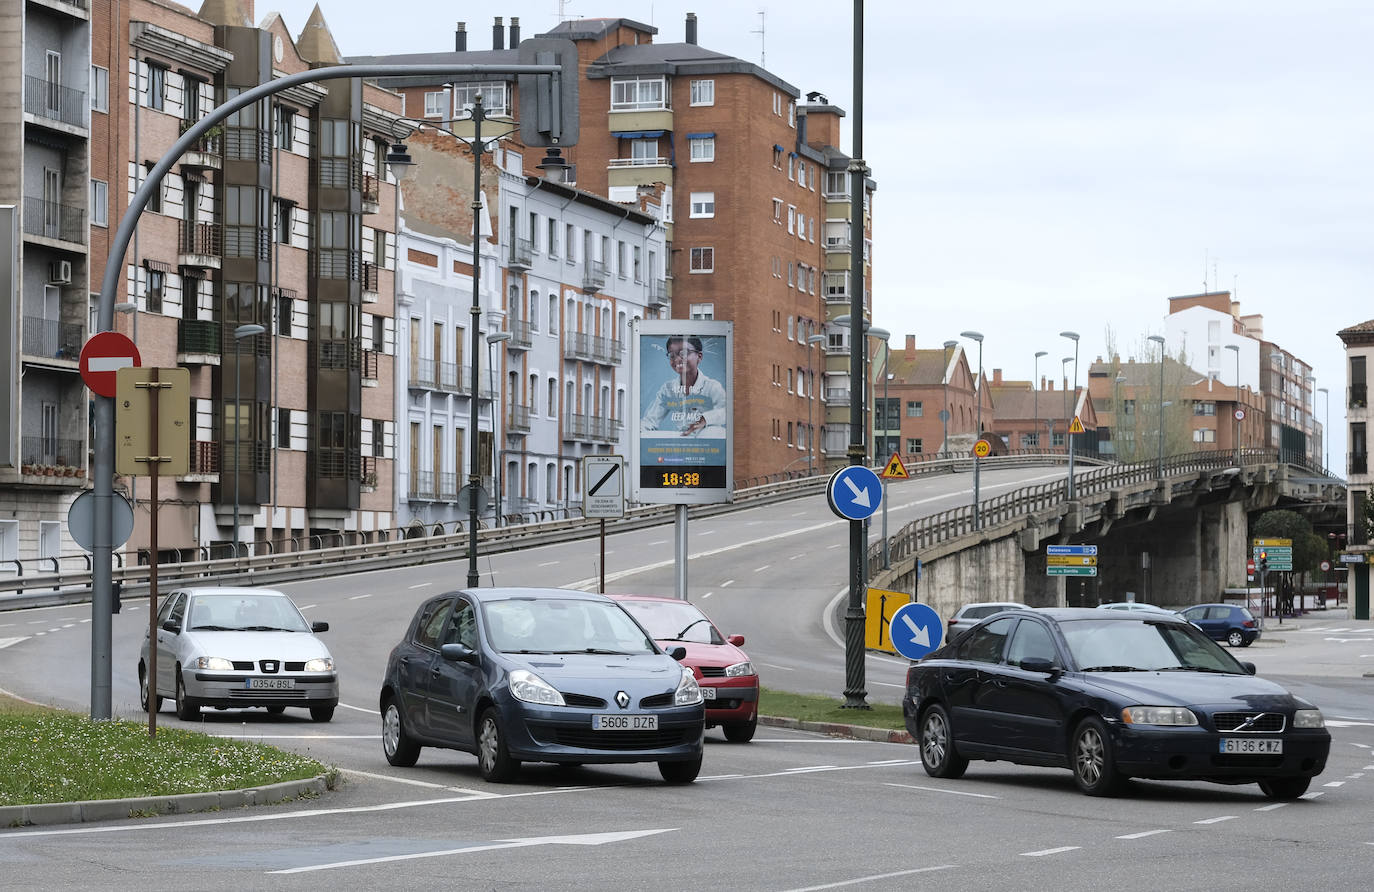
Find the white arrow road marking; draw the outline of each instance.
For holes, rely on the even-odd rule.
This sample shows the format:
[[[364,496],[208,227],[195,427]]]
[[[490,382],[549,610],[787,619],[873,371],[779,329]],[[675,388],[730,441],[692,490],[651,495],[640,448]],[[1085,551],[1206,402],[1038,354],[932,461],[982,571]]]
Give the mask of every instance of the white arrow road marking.
[[[121,368],[134,366],[134,359],[130,356],[122,357],[89,357],[87,364],[88,372],[116,372]]]
[[[923,647],[929,647],[929,636],[927,627],[923,626],[918,627],[910,617],[910,616],[904,613],[902,617],[903,622],[907,625],[913,636],[912,641]]]
[[[30,636],[24,636],[22,637],[0,638],[0,649],[2,649],[21,642],[27,639]]]
[[[855,504],[865,508],[870,507],[870,502],[867,487],[861,489],[849,476],[845,476],[844,481],[851,491],[854,497]]]
[[[434,851],[330,863],[272,871],[271,874],[292,874],[344,867],[358,866],[503,849],[555,844],[580,845],[599,845],[668,832],[674,828],[660,829],[527,838],[497,841],[488,844]]]

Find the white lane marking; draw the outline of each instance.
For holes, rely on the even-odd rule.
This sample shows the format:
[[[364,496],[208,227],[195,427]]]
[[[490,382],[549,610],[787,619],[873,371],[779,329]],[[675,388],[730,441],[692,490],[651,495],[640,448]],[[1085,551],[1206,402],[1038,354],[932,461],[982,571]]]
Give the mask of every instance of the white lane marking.
[[[1193,822],[1194,824],[1203,825],[1208,825],[1231,820],[1236,818],[1238,816],[1232,815],[1225,815]]]
[[[706,592],[700,597],[703,599],[709,598],[714,593],[712,592]]]
[[[762,565],[762,566],[755,568],[753,572],[757,573],[769,569],[772,565]]]
[[[843,547],[847,547],[848,543],[844,542],[839,542],[826,546],[827,550],[832,549]]]
[[[801,553],[791,555],[788,559],[789,561],[796,560],[805,556],[805,555]]]
[[[1323,791],[1308,792],[1299,798],[1305,800],[1314,800],[1324,795]]]
[[[1037,857],[1062,853],[1079,849],[1081,847],[1075,846],[1063,846],[1055,848],[1037,851],[1020,853],[1022,856]]]
[[[366,713],[373,715],[381,715],[377,710],[346,704],[341,702],[337,706],[344,708]]]
[[[708,529],[701,532],[696,535],[702,536],[714,534],[716,531],[712,529]]]
[[[363,594],[361,595],[351,596],[348,600],[358,600],[372,597],[371,594]]]
[[[431,586],[433,582],[425,582],[416,584],[406,587],[410,590]]]
[[[541,562],[536,565],[539,567],[544,567],[556,565],[562,562],[560,561],[548,561],[544,562]]]
[[[1323,784],[1324,787],[1339,787],[1344,785],[1345,781],[1334,781]]]
[[[820,771],[836,770],[840,766],[830,765],[818,765],[820,766],[799,767],[784,769],[784,773],[802,773]]]
[[[865,876],[827,884],[795,888],[785,892],[819,892],[823,890],[912,875],[922,873],[952,869],[959,865],[946,864],[876,875]]]
[[[60,631],[62,627],[54,627],[47,630],[48,633],[55,633]]]
[[[359,735],[303,734],[296,735],[282,734],[264,734],[245,732],[240,733],[224,732],[211,733],[205,732],[209,736],[225,739],[236,739],[249,741],[270,740],[379,740],[381,734]]]
[[[415,779],[350,769],[342,769],[343,774],[357,776],[407,785],[459,793],[469,794],[473,799],[498,798],[500,794],[489,793],[484,791],[461,787],[428,782]]]
[[[34,621],[29,621],[28,624],[31,625],[36,625],[43,624],[46,620],[36,620]]]
[[[803,516],[809,512],[799,511],[798,512],[794,512],[789,516],[794,517],[798,517]]]
[[[1117,836],[1116,839],[1127,840],[1132,840],[1139,839],[1170,832],[1174,832],[1170,829],[1155,829],[1141,832]]]
[[[304,605],[300,607],[302,611],[315,608],[318,605],[314,604],[307,604],[309,605]]]
[[[0,628],[6,628],[10,627],[14,625],[13,623],[0,623]]]
[[[1000,799],[1000,796],[963,791],[929,787],[925,786],[891,783],[886,783],[883,785],[901,788],[918,790],[964,796],[975,798],[994,799]]]
[[[872,681],[871,684],[879,686],[884,686],[900,688],[905,688],[905,683],[895,683],[876,681]]]
[[[870,761],[866,764],[873,765],[888,765],[911,764],[917,764],[911,760],[893,759],[895,760],[884,760]]]
[[[1358,779],[1364,776],[1363,772],[1361,772],[1346,776],[1348,779]]]
[[[1329,727],[1336,727],[1341,728],[1359,726],[1374,726],[1374,722],[1366,721],[1356,721],[1332,719],[1326,719],[1325,724]]]
[[[70,628],[76,625],[78,623],[69,623],[62,626],[63,629]]]
[[[82,624],[91,622],[91,618],[85,618],[80,621]]]
[[[655,540],[648,543],[651,547],[652,546],[667,544],[668,540]]]
[[[28,639],[29,635],[20,637],[0,638],[0,649],[3,649]]]
[[[734,580],[730,579],[722,582],[720,587],[727,587],[733,584]]]
[[[767,663],[759,662],[758,665],[766,666],[766,667],[783,671],[795,671],[795,667],[790,667]]]
[[[1287,802],[1280,802],[1253,809],[1256,811],[1269,811],[1281,808],[1287,805]]]

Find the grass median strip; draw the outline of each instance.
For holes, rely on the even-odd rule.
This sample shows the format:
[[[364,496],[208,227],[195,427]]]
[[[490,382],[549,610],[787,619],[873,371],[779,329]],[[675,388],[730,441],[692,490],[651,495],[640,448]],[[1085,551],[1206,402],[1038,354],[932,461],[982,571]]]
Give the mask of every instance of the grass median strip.
[[[124,721],[95,721],[81,715],[0,697],[0,805],[29,805],[60,802],[148,797],[240,789],[315,777],[332,771],[313,759],[260,744],[229,740],[173,727],[158,728],[156,738],[149,739],[146,723]]]
[[[871,704],[869,709],[844,708],[842,698],[784,692],[763,688],[760,692],[759,713],[763,715],[792,718],[805,721],[854,725],[891,730],[905,730],[901,707],[885,704]]]

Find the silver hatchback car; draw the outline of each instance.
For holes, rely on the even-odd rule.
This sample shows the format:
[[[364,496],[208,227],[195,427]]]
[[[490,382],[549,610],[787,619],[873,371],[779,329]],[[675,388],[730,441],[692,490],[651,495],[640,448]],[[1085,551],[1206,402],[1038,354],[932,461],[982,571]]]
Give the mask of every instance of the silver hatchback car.
[[[287,706],[308,708],[314,722],[330,721],[339,700],[338,677],[330,651],[314,633],[327,631],[328,623],[307,621],[289,597],[280,591],[257,588],[200,587],[175,590],[162,601],[157,618],[157,679],[154,710],[167,695],[174,698],[177,716],[183,720],[196,720],[202,706],[218,708],[265,707],[271,714],[280,714]],[[138,668],[142,709],[148,710],[148,640],[145,632]]]

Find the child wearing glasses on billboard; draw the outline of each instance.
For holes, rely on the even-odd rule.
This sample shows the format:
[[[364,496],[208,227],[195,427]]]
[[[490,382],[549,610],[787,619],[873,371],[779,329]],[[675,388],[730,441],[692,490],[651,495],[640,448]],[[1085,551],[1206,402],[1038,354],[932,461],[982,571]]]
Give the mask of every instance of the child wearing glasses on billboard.
[[[647,432],[676,433],[683,437],[703,435],[723,437],[728,417],[727,395],[722,385],[702,372],[700,367],[703,357],[703,344],[700,337],[674,334],[667,339],[665,346],[668,362],[675,375],[661,385],[642,416],[641,429]]]

